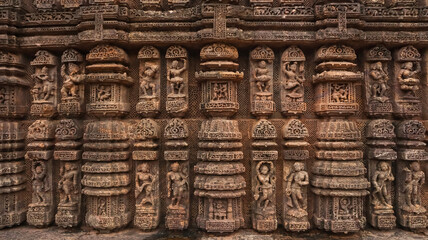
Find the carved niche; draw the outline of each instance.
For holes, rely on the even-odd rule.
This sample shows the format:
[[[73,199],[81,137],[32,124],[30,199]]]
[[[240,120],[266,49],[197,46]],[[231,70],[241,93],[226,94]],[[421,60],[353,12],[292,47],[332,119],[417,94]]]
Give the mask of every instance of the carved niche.
[[[57,57],[53,55],[47,51],[43,50],[39,50],[35,55],[36,57],[30,63],[34,68],[34,74],[31,75],[32,80],[33,78],[34,85],[30,91],[32,98],[32,103],[30,112],[33,116],[46,117],[52,117],[57,114],[58,94],[57,64]]]
[[[63,82],[63,84],[60,90],[61,98],[61,102],[58,106],[58,112],[63,115],[76,117],[80,115],[84,112],[84,87],[85,71],[83,63],[83,57],[80,53],[73,49],[68,49],[64,51],[61,57],[61,75]]]
[[[374,227],[380,229],[393,229],[396,225],[396,218],[394,215],[392,195],[395,192],[394,183],[395,178],[392,164],[397,158],[397,153],[392,149],[395,148],[395,142],[392,140],[396,137],[394,132],[395,128],[393,124],[388,120],[383,119],[371,120],[367,127],[366,132],[368,150],[366,156],[369,160],[368,166],[369,172],[369,177],[371,184],[371,192],[369,200],[369,223]]]
[[[306,149],[310,144],[304,140],[309,136],[306,126],[298,119],[290,119],[285,125],[282,130],[282,135],[285,141],[283,154],[284,158],[283,179],[284,206],[283,217],[283,225],[286,230],[291,231],[304,231],[310,229],[310,224],[308,218],[308,202],[307,204],[308,194],[309,176],[306,170],[306,165],[305,161],[309,158],[309,151]]]
[[[165,144],[167,150],[164,153],[164,158],[167,162],[167,172],[166,176],[167,188],[167,207],[165,223],[168,229],[182,230],[187,228],[189,224],[190,208],[190,196],[189,173],[189,158],[188,143],[185,141],[189,134],[188,128],[185,122],[178,118],[172,118],[165,127],[164,136],[167,141]]]
[[[134,218],[134,225],[141,229],[146,230],[154,229],[158,226],[160,218],[159,171],[159,154],[157,149],[159,145],[154,141],[158,140],[160,134],[158,125],[154,120],[145,118],[138,122],[134,128],[133,132],[134,144],[134,150],[132,153],[132,158],[135,163],[135,206],[136,210]]]
[[[420,100],[420,91],[421,84],[420,80],[421,66],[421,56],[417,49],[412,46],[407,46],[400,49],[396,52],[394,64],[395,67],[394,72],[394,114],[399,117],[405,118],[417,116],[422,113],[422,108]]]
[[[53,221],[56,207],[54,204],[55,202],[55,192],[56,186],[53,185],[53,152],[55,133],[55,122],[48,120],[36,120],[28,129],[27,139],[31,141],[27,146],[27,152],[24,158],[31,163],[31,167],[32,175],[31,179],[32,191],[32,200],[28,207],[27,218],[27,222],[31,225],[41,227],[50,225]]]
[[[202,48],[200,54],[202,71],[196,73],[196,79],[202,84],[202,97],[201,110],[211,118],[202,122],[198,135],[199,139],[199,150],[197,154],[198,162],[194,168],[196,174],[194,185],[195,190],[194,195],[199,197],[198,215],[196,221],[198,227],[210,232],[232,232],[244,226],[244,220],[242,210],[242,198],[245,194],[246,181],[240,174],[244,172],[245,168],[242,163],[238,162],[244,158],[242,150],[242,135],[236,120],[230,120],[226,118],[235,114],[239,107],[237,100],[237,83],[243,79],[243,73],[236,70],[240,67],[236,62],[238,58],[238,52],[235,47],[220,43],[213,43]]]
[[[59,121],[55,131],[55,136],[57,140],[55,144],[54,159],[60,161],[59,168],[59,180],[57,188],[59,192],[59,201],[56,215],[55,216],[55,222],[57,225],[65,228],[78,226],[81,220],[81,162],[82,150],[79,150],[82,146],[83,129],[81,127],[81,123],[71,119],[65,119]]]
[[[276,230],[277,226],[276,209],[276,169],[275,164],[278,157],[278,152],[274,149],[277,145],[275,142],[277,135],[276,129],[272,123],[265,119],[257,121],[252,130],[252,146],[253,150],[251,151],[252,161],[252,188],[253,192],[252,213],[252,224],[254,229],[261,232],[268,232]]]
[[[28,110],[28,106],[29,100],[28,95],[28,91],[30,84],[26,78],[26,74],[24,68],[24,64],[22,59],[20,55],[15,54],[1,50],[0,53],[0,117],[3,118],[11,117],[14,118],[19,117],[23,117],[27,114]]]
[[[86,82],[89,86],[89,99],[86,108],[88,114],[103,117],[114,116],[116,117],[125,115],[130,111],[129,96],[129,91],[128,86],[133,85],[133,79],[128,76],[128,56],[124,50],[115,46],[110,45],[100,44],[90,50],[85,59],[90,63],[86,67],[87,73],[85,79]]]
[[[188,5],[189,5],[190,0],[168,0],[168,4],[170,8],[176,9],[179,8],[183,8],[187,6]]]
[[[136,111],[145,117],[154,117],[159,113],[160,109],[160,78],[161,72],[160,55],[159,51],[155,48],[151,46],[143,46],[138,53],[139,65],[139,101],[136,106]]]
[[[264,47],[259,46],[252,50],[250,54],[250,88],[251,114],[258,116],[268,116],[272,114],[275,110],[275,104],[273,100],[273,61],[275,57],[273,51],[268,47],[262,46]]]
[[[162,1],[160,0],[139,0],[141,5],[144,10],[161,10],[162,8]]]
[[[422,170],[428,160],[428,154],[425,149],[426,145],[423,141],[425,137],[426,129],[420,120],[407,120],[399,123],[396,129],[398,153],[398,159],[396,173],[396,189],[396,210],[398,218],[398,223],[403,227],[414,229],[425,229],[428,224],[426,213],[426,208],[422,205],[424,196],[422,188],[425,182],[425,172]]]
[[[365,112],[370,116],[383,116],[392,114],[393,110],[392,103],[390,97],[390,86],[389,81],[388,62],[392,60],[391,52],[383,46],[377,46],[372,48],[366,52],[365,73],[365,101],[366,105]]]
[[[83,0],[60,0],[60,5],[61,3],[62,8],[67,9],[73,9],[78,8],[83,4]]]
[[[281,111],[283,115],[289,115],[300,114],[306,111],[306,104],[304,101],[304,93],[305,71],[305,57],[303,52],[296,46],[291,46],[284,51],[281,58],[280,78],[281,84],[280,83],[281,103]]]
[[[167,61],[167,92],[166,109],[169,114],[175,117],[180,117],[184,116],[188,109],[188,57],[186,49],[180,46],[172,46],[167,49],[165,57]]]

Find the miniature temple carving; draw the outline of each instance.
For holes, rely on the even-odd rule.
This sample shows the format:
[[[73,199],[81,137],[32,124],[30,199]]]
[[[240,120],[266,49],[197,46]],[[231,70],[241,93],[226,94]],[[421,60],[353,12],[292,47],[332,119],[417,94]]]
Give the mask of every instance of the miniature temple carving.
[[[369,160],[368,166],[369,172],[369,179],[371,183],[371,189],[369,211],[369,223],[374,227],[381,229],[393,229],[396,225],[396,217],[394,216],[393,203],[393,192],[395,192],[394,183],[395,178],[393,169],[393,163],[397,158],[397,153],[392,149],[396,146],[393,140],[395,137],[395,128],[391,121],[384,119],[377,119],[369,122],[366,131],[367,140],[366,145],[368,146],[367,157]]]
[[[139,101],[136,106],[136,111],[145,117],[154,117],[159,113],[160,109],[160,66],[160,55],[159,51],[155,48],[151,46],[143,46],[138,53],[138,58],[140,63],[139,70]],[[176,76],[174,80],[178,80],[181,76]],[[178,73],[178,71],[174,71],[174,73]]]
[[[282,135],[285,141],[283,154],[284,160],[283,177],[284,199],[283,224],[285,229],[289,231],[304,231],[310,229],[310,224],[308,218],[308,205],[307,200],[308,192],[309,178],[305,161],[309,158],[309,151],[306,149],[310,144],[304,140],[309,136],[306,126],[298,119],[290,119],[285,125],[282,131]]]
[[[165,57],[167,61],[167,94],[166,109],[169,114],[175,117],[181,117],[187,112],[188,108],[188,62],[187,51],[183,47],[179,46],[172,46],[167,49]]]
[[[284,51],[281,58],[280,77],[281,109],[282,114],[288,116],[286,115],[300,114],[306,110],[306,104],[304,101],[304,93],[305,71],[305,57],[303,52],[296,46],[291,46]]]
[[[132,154],[132,158],[135,163],[135,206],[136,210],[134,218],[134,225],[139,228],[145,230],[155,229],[158,226],[160,218],[159,172],[158,153],[157,149],[159,144],[155,142],[159,137],[159,127],[155,121],[148,118],[144,118],[134,126],[134,150]]]
[[[241,197],[245,195],[246,181],[240,174],[245,171],[245,167],[239,161],[243,160],[242,143],[242,136],[236,120],[227,119],[236,113],[239,107],[237,100],[237,85],[243,78],[243,73],[236,70],[240,67],[236,62],[238,58],[238,52],[235,47],[221,43],[215,43],[203,47],[200,52],[201,62],[201,71],[196,73],[196,79],[202,84],[202,95],[201,110],[210,118],[202,122],[198,135],[199,141],[198,162],[194,168],[196,174],[194,184],[195,194],[199,199],[198,215],[196,221],[198,227],[210,232],[232,232],[242,227],[244,222]]]
[[[354,49],[343,45],[322,46],[316,53],[315,60],[319,64],[315,67],[318,73],[313,76],[316,94],[315,111],[318,115],[331,117],[318,123],[316,156],[318,160],[314,162],[312,169],[313,176],[311,180],[312,191],[315,195],[314,216],[313,222],[317,228],[337,232],[355,232],[365,227],[366,221],[363,210],[365,196],[369,193],[366,189],[371,185],[365,178],[366,169],[361,161],[363,157],[361,137],[361,132],[357,127],[356,123],[343,117],[355,114],[359,107],[356,101],[355,83],[363,79],[362,73],[355,71],[356,64],[352,63],[357,57]]]

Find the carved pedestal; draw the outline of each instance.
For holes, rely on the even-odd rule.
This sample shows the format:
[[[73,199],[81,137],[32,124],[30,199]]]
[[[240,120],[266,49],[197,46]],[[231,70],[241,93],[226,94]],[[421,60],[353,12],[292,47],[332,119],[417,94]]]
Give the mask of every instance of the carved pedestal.
[[[160,55],[159,51],[155,48],[151,46],[145,46],[140,49],[138,55],[139,63],[139,100],[136,106],[136,111],[145,117],[154,117],[159,113],[160,109],[160,73],[161,69],[160,60]]]
[[[305,162],[309,157],[309,151],[305,149],[310,144],[304,140],[309,135],[306,126],[300,121],[296,119],[290,119],[285,125],[282,131],[282,135],[285,140],[284,145],[284,150],[283,154],[284,158],[283,181],[284,200],[283,223],[284,228],[289,231],[304,231],[310,229],[310,225],[308,218],[307,190],[309,183],[309,176],[306,170],[306,166]]]
[[[141,229],[146,230],[154,229],[158,226],[160,218],[159,172],[158,153],[157,149],[159,145],[153,141],[159,139],[159,128],[156,122],[151,119],[143,119],[134,127],[134,150],[132,154],[132,158],[135,163],[135,167],[136,171],[135,176],[135,203],[136,210],[134,218],[134,225]]]
[[[366,145],[369,147],[366,156],[369,160],[368,169],[369,167],[369,178],[371,182],[371,191],[369,204],[369,223],[374,227],[380,229],[393,229],[396,225],[396,218],[394,215],[392,195],[394,191],[394,172],[392,169],[392,164],[397,158],[397,154],[393,149],[396,143],[391,140],[395,138],[394,128],[393,124],[388,120],[382,119],[373,120],[368,123],[366,135],[367,139]]]

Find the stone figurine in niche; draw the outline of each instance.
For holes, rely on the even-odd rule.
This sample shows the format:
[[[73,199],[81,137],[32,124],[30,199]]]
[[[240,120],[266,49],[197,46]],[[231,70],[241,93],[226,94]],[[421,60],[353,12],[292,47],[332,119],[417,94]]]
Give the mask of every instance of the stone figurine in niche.
[[[178,95],[183,94],[183,88],[185,87],[185,83],[183,77],[181,76],[184,71],[187,70],[187,60],[183,58],[182,67],[179,66],[179,61],[177,60],[173,60],[171,64],[171,68],[169,70],[168,68],[167,79],[170,85],[170,88],[172,91],[168,93],[168,96],[173,95]]]
[[[213,95],[212,100],[214,101],[218,101],[227,100],[227,84],[218,83],[214,83],[213,86]]]
[[[405,176],[405,185],[404,189],[405,197],[405,206],[401,206],[410,212],[423,213],[427,210],[422,206],[421,195],[422,190],[422,186],[425,182],[425,174],[420,168],[419,162],[415,161],[410,163],[408,169],[407,167],[403,169]]]
[[[76,194],[78,194],[78,179],[77,179],[79,174],[78,170],[76,166],[70,163],[66,163],[63,168],[60,169],[60,180],[58,184],[58,189],[63,192],[62,199],[60,199],[60,204],[67,204],[72,205],[77,203],[73,197]]]
[[[100,85],[96,87],[97,92],[96,97],[99,102],[109,101],[110,100],[112,95],[111,90],[111,86],[107,85]]]
[[[136,182],[136,187],[135,191],[136,203],[139,205],[143,205],[148,204],[152,206],[154,205],[153,186],[154,180],[155,180],[154,176],[150,172],[150,168],[148,164],[147,163],[143,163],[139,165],[138,164],[137,170],[135,182]]]
[[[46,195],[45,197],[46,192],[50,190],[48,179],[47,170],[45,163],[41,161],[34,161],[32,165],[32,171],[33,175],[32,177],[33,183],[32,181],[33,193],[33,204],[45,204],[46,202]]]
[[[282,69],[283,73],[285,76],[285,80],[282,84],[282,86],[286,92],[285,95],[293,101],[298,101],[296,100],[302,98],[304,93],[303,90],[303,84],[305,80],[304,75],[304,65],[302,64],[299,65],[297,62],[285,62],[283,65]]]
[[[389,87],[387,83],[389,79],[387,72],[386,65],[384,68],[383,63],[379,61],[374,63],[370,64],[370,71],[369,75],[372,80],[371,93],[371,98],[378,101],[383,102],[384,102],[390,99],[386,96],[386,92],[389,88]]]
[[[275,183],[274,183],[276,179],[271,169],[273,169],[273,162],[262,161],[257,164],[256,168],[257,172],[257,183],[256,187],[257,191],[254,195],[254,199],[257,201],[258,207],[266,208],[270,205],[274,204],[273,198],[275,197],[274,193],[275,189]]]
[[[401,68],[398,74],[397,78],[400,85],[400,89],[405,92],[405,93],[404,97],[409,98],[416,98],[416,91],[419,90],[419,86],[420,82],[418,75],[421,71],[421,67],[419,62],[411,62],[410,61],[402,63]]]
[[[168,48],[165,55],[166,62],[167,68],[167,77],[166,75],[167,83],[167,92],[166,109],[168,113],[172,116],[176,117],[180,117],[184,116],[188,109],[188,68],[188,54],[186,49],[180,46],[173,45]]]
[[[140,76],[140,89],[143,96],[154,96],[156,93],[158,87],[156,84],[156,75],[159,74],[158,66],[154,64],[146,64],[146,66],[145,67],[141,69]]]
[[[61,67],[61,75],[63,78],[63,85],[60,91],[61,93],[62,99],[71,98],[79,98],[79,83],[81,83],[83,79],[83,75],[79,74],[81,70],[79,65],[78,65],[74,63],[69,63],[68,65],[64,64]]]
[[[55,93],[55,86],[53,83],[54,80],[49,76],[48,69],[45,65],[40,70],[35,73],[31,75],[35,83],[34,87],[31,89],[31,93],[34,101],[38,101],[42,100],[47,101],[51,100],[54,97]]]
[[[253,73],[253,76],[256,83],[257,88],[259,89],[258,93],[262,93],[269,92],[270,90],[270,82],[272,78],[267,67],[267,62],[264,60],[260,60],[257,65]]]
[[[183,198],[186,191],[188,191],[189,186],[187,180],[188,176],[186,168],[181,169],[180,163],[176,162],[171,164],[171,169],[167,174],[167,189],[168,193],[167,194],[168,198],[171,198],[171,203],[169,207],[168,205],[169,208],[180,207],[182,198]]]
[[[380,161],[377,165],[377,169],[374,174],[371,182],[373,187],[372,196],[372,204],[375,204],[374,208],[384,207],[388,208],[392,208],[391,194],[388,189],[388,182],[392,183],[394,181],[394,177],[391,170],[391,166],[385,161]]]
[[[291,208],[288,210],[288,214],[292,216],[301,217],[307,214],[306,210],[307,206],[306,207],[306,202],[303,196],[303,192],[302,188],[309,185],[309,178],[308,174],[304,169],[304,163],[300,162],[295,162],[293,165],[293,169],[285,179],[286,185],[286,194],[288,197],[286,204]]]

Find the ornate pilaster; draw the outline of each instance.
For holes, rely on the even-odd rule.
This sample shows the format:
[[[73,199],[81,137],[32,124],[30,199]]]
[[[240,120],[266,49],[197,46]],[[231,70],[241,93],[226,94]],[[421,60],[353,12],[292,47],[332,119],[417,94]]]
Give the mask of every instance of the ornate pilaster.
[[[154,117],[159,113],[160,109],[160,73],[161,69],[160,60],[160,55],[159,51],[155,48],[151,46],[143,46],[138,53],[139,65],[139,101],[136,106],[136,110],[144,117]]]

